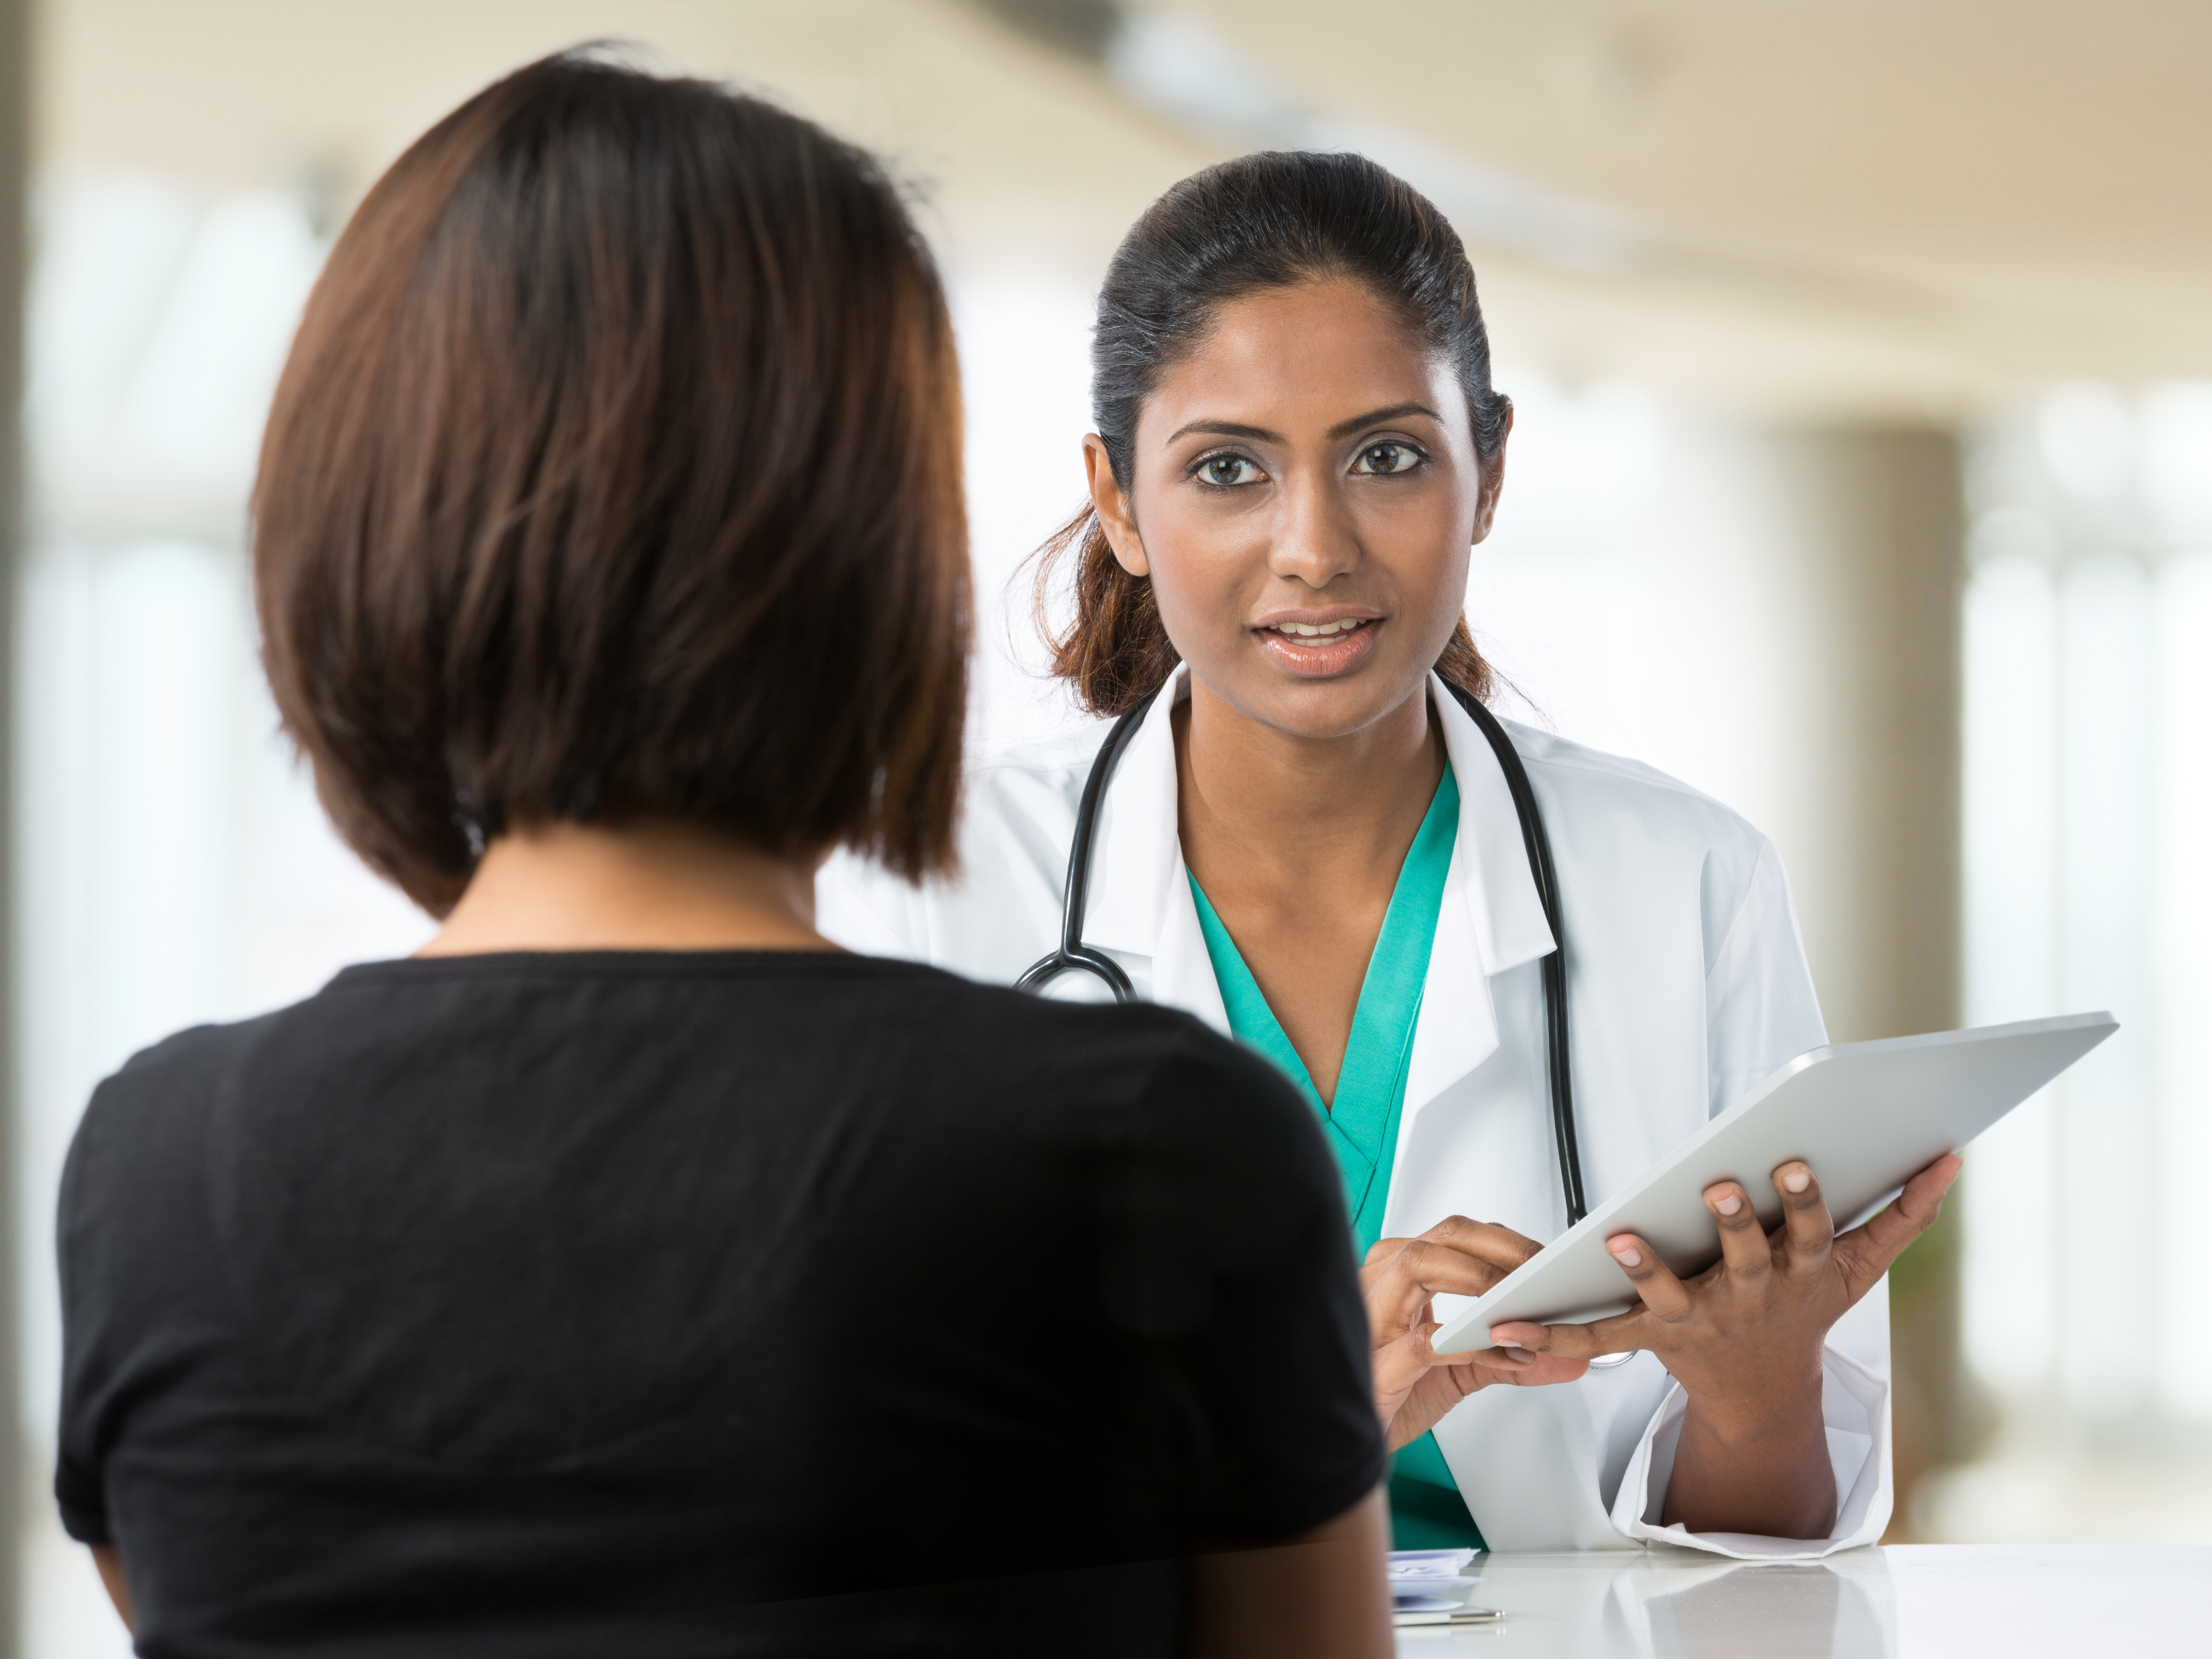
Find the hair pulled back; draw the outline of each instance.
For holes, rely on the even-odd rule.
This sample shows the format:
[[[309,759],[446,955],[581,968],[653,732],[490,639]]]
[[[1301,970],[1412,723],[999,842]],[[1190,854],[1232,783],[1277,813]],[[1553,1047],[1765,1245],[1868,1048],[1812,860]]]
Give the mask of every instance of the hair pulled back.
[[[1116,480],[1126,492],[1133,484],[1133,438],[1141,408],[1167,368],[1200,341],[1222,305],[1251,294],[1323,279],[1356,280],[1395,312],[1431,351],[1452,363],[1467,403],[1476,454],[1486,468],[1501,455],[1512,406],[1491,384],[1491,352],[1471,264],[1456,234],[1440,210],[1404,181],[1367,157],[1345,153],[1261,152],[1211,167],[1174,185],[1146,210],[1118,247],[1099,295],[1093,346],[1092,418]],[[1099,714],[1120,714],[1162,686],[1181,659],[1162,623],[1150,580],[1121,568],[1093,511],[1086,507],[1040,549],[1034,601],[1057,675],[1071,683],[1085,708]],[[1442,676],[1486,698],[1492,678],[1462,617],[1436,666]],[[1072,556],[1076,614],[1065,629],[1054,633],[1047,617],[1049,592],[1059,566]]]

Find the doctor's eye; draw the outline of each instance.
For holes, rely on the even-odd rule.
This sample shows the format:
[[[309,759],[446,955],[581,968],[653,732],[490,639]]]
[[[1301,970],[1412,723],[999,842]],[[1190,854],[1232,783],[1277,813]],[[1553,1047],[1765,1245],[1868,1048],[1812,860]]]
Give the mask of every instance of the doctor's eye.
[[[1407,472],[1418,465],[1425,457],[1412,445],[1401,441],[1389,441],[1370,445],[1358,454],[1352,469],[1355,473],[1385,476]]]
[[[1248,458],[1232,453],[1222,453],[1205,457],[1193,468],[1194,475],[1208,485],[1224,488],[1237,487],[1266,481],[1266,474]]]

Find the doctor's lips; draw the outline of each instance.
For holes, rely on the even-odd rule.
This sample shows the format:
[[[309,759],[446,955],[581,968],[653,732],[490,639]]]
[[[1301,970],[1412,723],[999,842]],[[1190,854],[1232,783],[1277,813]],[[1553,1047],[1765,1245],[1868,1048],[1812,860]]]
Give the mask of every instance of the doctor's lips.
[[[1327,608],[1285,610],[1270,613],[1251,625],[1252,632],[1275,663],[1304,678],[1326,678],[1345,672],[1369,654],[1382,614],[1366,607],[1338,606]]]

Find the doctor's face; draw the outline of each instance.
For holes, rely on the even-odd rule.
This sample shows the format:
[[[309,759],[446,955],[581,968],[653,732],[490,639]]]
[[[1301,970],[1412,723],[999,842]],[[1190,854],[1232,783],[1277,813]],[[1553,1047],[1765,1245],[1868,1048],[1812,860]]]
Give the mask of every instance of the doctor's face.
[[[1098,439],[1085,441],[1093,495],[1117,559],[1133,573],[1149,575],[1169,636],[1206,689],[1250,720],[1291,734],[1323,739],[1363,731],[1416,696],[1451,634],[1464,601],[1470,545],[1488,533],[1498,482],[1476,459],[1465,400],[1450,368],[1360,284],[1331,280],[1260,292],[1224,305],[1200,346],[1170,368],[1143,408],[1133,434],[1133,485],[1126,498],[1115,483]]]

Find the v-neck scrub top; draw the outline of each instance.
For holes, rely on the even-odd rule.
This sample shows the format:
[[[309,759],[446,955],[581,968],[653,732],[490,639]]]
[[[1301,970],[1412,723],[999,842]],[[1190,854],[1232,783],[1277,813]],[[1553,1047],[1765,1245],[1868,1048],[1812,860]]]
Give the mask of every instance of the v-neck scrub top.
[[[1316,1112],[1340,1169],[1358,1262],[1381,1237],[1406,1091],[1407,1067],[1459,820],[1460,795],[1449,763],[1403,864],[1366,970],[1331,1103],[1325,1102],[1194,874],[1188,881],[1233,1036],[1275,1062]],[[1425,1434],[1396,1454],[1389,1482],[1395,1548],[1482,1547],[1482,1540],[1432,1434]]]

